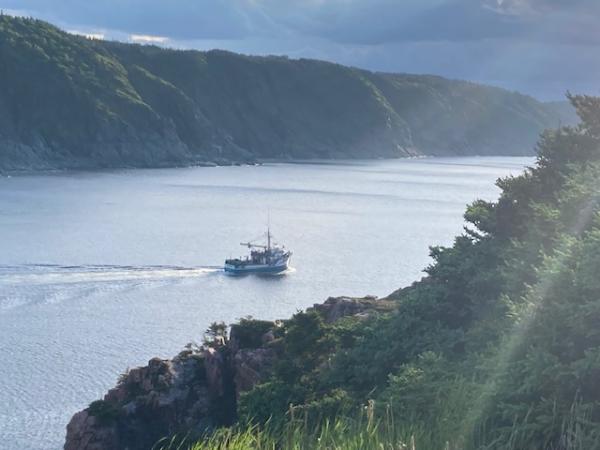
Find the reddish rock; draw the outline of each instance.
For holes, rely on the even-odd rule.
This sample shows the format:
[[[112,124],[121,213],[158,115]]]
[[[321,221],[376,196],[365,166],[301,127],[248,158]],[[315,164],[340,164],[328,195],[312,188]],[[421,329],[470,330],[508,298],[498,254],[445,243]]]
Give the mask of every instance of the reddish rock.
[[[67,427],[65,450],[94,450],[149,449],[161,438],[185,430],[194,430],[200,432],[212,425],[210,415],[212,394],[209,388],[202,355],[196,354],[189,354],[170,361],[155,358],[144,367],[134,369],[125,374],[116,387],[112,389],[105,395],[102,406],[108,413],[96,418],[89,408],[74,415]]]
[[[68,438],[64,447],[65,450],[119,450],[120,448],[117,432],[115,426],[104,426],[99,424],[95,417],[89,415],[86,409],[75,414],[67,426],[67,434]]]

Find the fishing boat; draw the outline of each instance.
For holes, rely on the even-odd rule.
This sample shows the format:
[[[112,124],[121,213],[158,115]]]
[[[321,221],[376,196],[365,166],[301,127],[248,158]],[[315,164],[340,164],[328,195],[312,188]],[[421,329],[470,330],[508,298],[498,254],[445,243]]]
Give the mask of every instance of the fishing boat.
[[[276,274],[288,270],[292,252],[288,250],[283,246],[274,243],[270,228],[267,228],[266,239],[266,244],[256,244],[252,242],[247,242],[239,244],[250,249],[250,256],[233,259],[226,259],[224,267],[225,271],[232,274],[240,274],[261,273]]]

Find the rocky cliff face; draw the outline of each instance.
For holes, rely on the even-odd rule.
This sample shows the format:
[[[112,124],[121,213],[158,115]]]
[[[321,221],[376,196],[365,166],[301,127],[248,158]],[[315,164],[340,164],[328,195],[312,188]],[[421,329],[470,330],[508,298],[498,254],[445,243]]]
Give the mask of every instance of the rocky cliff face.
[[[384,302],[373,296],[368,296],[363,298],[341,297],[331,297],[321,304],[315,304],[312,309],[318,312],[326,323],[332,323],[344,317],[351,316],[366,318],[375,311],[380,311],[386,308]]]
[[[222,390],[218,384],[211,385],[207,376],[206,363],[200,355],[184,353],[170,361],[154,359],[149,362],[148,366],[131,370],[120,381],[118,386],[108,392],[102,400],[92,403],[89,408],[76,414],[67,427],[66,450],[106,450],[130,448],[150,448],[161,437],[176,433],[183,429],[198,430],[211,426],[210,415],[211,406],[217,401]],[[210,380],[215,383],[220,383],[220,379]]]
[[[147,366],[133,369],[122,375],[116,387],[110,390],[103,399],[92,403],[88,408],[75,414],[67,426],[65,450],[148,450],[162,438],[177,435],[193,437],[216,427],[230,425],[237,419],[236,403],[241,393],[248,391],[268,377],[270,369],[279,357],[275,333],[278,324],[266,322],[248,322],[250,331],[234,325],[229,340],[196,350],[187,349],[171,360],[151,359]],[[382,305],[373,297],[361,299],[343,297],[329,299],[323,304],[312,307],[328,322],[333,322],[347,316],[365,315],[376,309],[381,310]]]

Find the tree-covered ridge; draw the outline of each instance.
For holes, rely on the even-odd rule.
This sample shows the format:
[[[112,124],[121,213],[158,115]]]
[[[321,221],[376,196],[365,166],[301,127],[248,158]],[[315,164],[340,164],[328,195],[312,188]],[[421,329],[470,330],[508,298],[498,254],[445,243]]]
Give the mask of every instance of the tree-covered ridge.
[[[389,296],[396,302],[396,312],[328,324],[317,312],[299,313],[282,327],[279,348],[281,357],[267,382],[242,395],[239,408],[243,421],[284,425],[289,418],[289,404],[297,405],[311,417],[343,416],[374,399],[380,417],[386,418],[391,407],[396,423],[417,430],[425,429],[436,435],[436,442],[451,442],[450,448],[585,449],[600,448],[600,278],[600,98],[572,97],[572,101],[582,119],[581,125],[547,132],[539,142],[537,164],[523,175],[498,181],[503,193],[497,203],[475,201],[464,215],[469,224],[451,248],[432,248],[433,263],[422,280]]]
[[[555,126],[562,119],[555,106],[541,103],[529,97],[495,88],[437,77],[374,73],[319,61],[278,57],[249,57],[221,51],[181,51],[95,40],[68,34],[42,21],[4,16],[0,17],[0,133],[0,169],[71,167],[159,166],[207,162],[247,161],[259,158],[285,158],[394,157],[412,155],[527,154],[541,130]]]

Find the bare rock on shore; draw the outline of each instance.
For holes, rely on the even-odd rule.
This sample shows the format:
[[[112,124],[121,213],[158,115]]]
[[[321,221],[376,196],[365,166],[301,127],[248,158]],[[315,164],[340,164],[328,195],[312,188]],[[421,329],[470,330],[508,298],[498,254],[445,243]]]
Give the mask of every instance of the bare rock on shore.
[[[218,392],[212,392],[207,382],[207,377],[203,355],[191,352],[181,354],[172,360],[151,359],[147,366],[134,369],[123,375],[117,386],[109,391],[102,400],[94,402],[85,410],[75,414],[67,427],[67,437],[64,450],[90,450],[149,449],[161,438],[186,430],[199,432],[213,425],[211,418],[211,404],[218,400]]]
[[[392,309],[393,305],[387,300],[379,300],[377,297],[371,296],[361,298],[343,297],[331,297],[321,304],[316,304],[311,308],[321,315],[326,323],[333,323],[345,317],[352,316],[368,317],[372,312],[386,312]]]
[[[146,450],[153,447],[161,438],[172,436],[187,436],[191,439],[215,427],[231,425],[237,420],[237,402],[241,394],[267,379],[271,369],[283,350],[278,345],[278,323],[245,319],[232,326],[230,340],[221,340],[209,346],[194,350],[188,349],[171,360],[155,358],[149,361],[147,366],[133,369],[122,375],[116,387],[108,391],[104,398],[93,403],[83,411],[76,413],[68,424],[65,450]],[[391,302],[373,297],[358,298],[340,297],[328,299],[324,304],[314,305],[312,309],[322,316],[326,322],[331,323],[346,317],[367,317],[371,314],[390,310]]]
[[[152,359],[147,366],[133,369],[122,376],[117,386],[109,391],[102,400],[94,402],[83,411],[76,413],[68,424],[65,450],[147,450],[163,437],[176,435],[193,437],[217,426],[232,424],[236,418],[236,401],[241,392],[248,390],[264,379],[264,373],[273,361],[274,353],[267,349],[243,349],[234,353],[226,346],[219,348],[209,348],[198,351],[185,351],[172,360]]]

